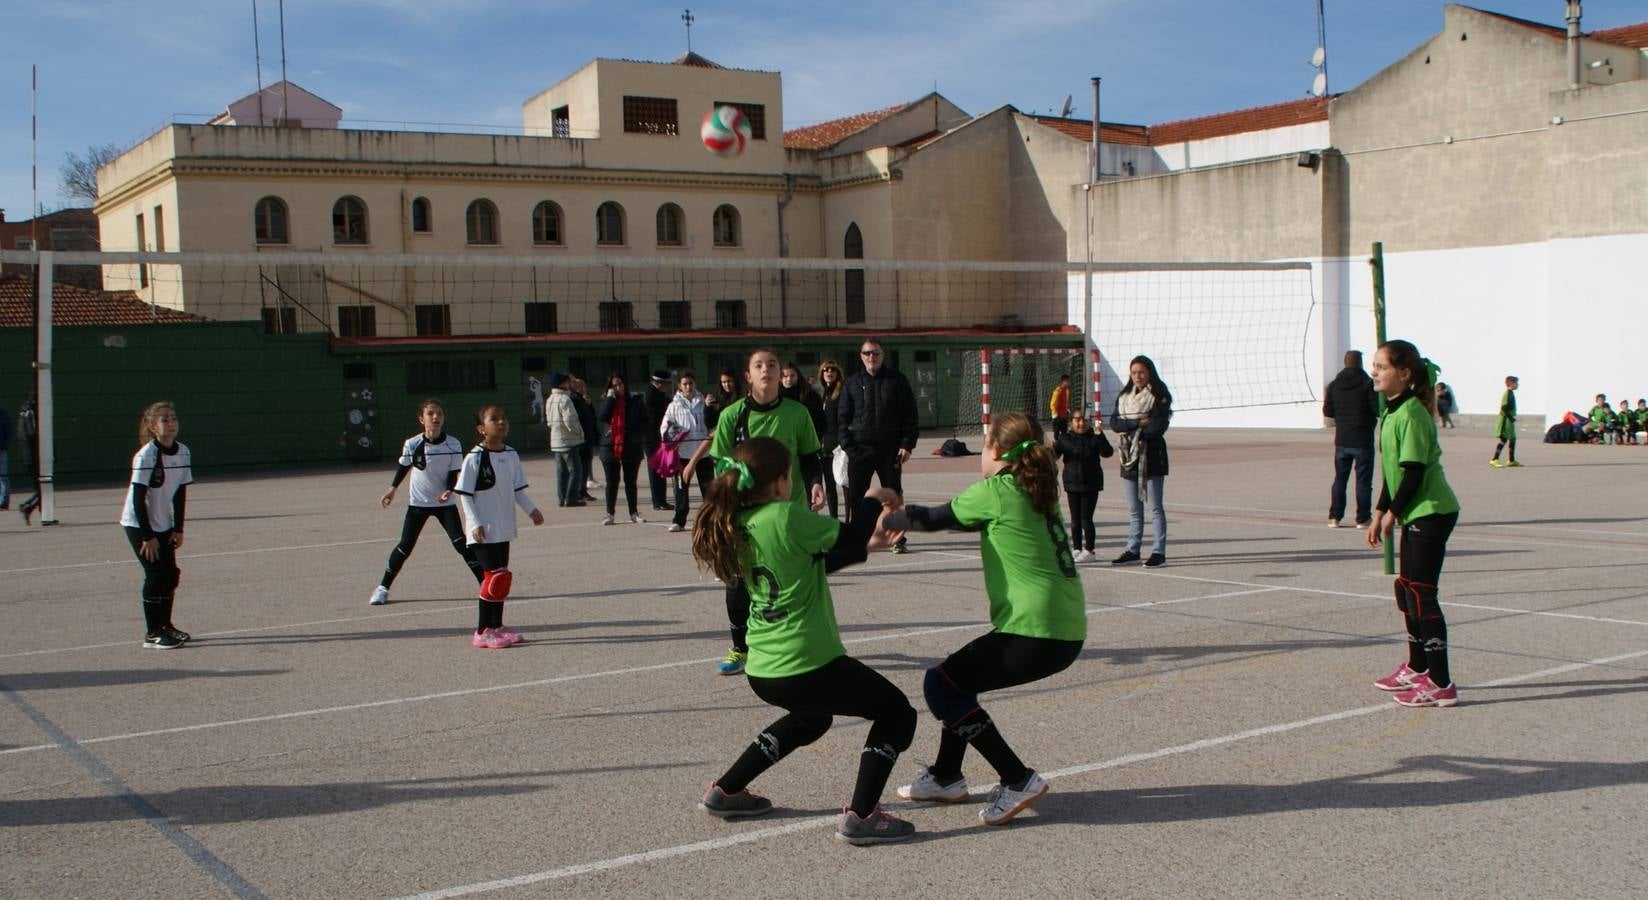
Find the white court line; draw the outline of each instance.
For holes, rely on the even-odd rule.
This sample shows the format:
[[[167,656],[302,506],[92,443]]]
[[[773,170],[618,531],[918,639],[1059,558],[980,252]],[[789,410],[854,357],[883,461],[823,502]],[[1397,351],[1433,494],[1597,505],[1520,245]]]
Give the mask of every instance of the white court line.
[[[401,900],[438,900],[522,886],[676,857],[719,850],[733,846],[833,825],[837,818],[833,815],[810,818],[780,826],[741,833],[737,835],[663,848],[586,863],[572,865],[501,879],[458,886],[409,896]],[[1045,779],[1065,778],[1218,747],[1255,738],[1272,736],[1376,713],[1406,709],[1398,704],[1388,702],[1277,724],[1043,773]],[[1552,676],[1584,668],[1602,666],[1648,655],[1648,649],[1630,653],[1569,664],[1481,683],[1480,687],[1500,686]]]

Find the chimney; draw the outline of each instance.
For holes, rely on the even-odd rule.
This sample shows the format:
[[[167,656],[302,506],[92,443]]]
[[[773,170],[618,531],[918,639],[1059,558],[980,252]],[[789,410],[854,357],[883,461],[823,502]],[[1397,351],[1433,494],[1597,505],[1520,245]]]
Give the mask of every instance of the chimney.
[[[0,207],[0,224],[3,224],[5,221],[4,209]]]
[[[1565,14],[1567,25],[1567,67],[1570,83],[1570,90],[1580,90],[1582,83],[1580,59],[1580,45],[1582,6],[1580,0],[1567,0]]]

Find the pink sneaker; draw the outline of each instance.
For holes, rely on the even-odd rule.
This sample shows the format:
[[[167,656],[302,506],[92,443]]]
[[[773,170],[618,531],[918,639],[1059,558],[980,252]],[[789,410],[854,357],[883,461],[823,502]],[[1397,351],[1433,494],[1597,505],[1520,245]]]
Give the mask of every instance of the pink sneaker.
[[[511,645],[507,638],[497,633],[494,629],[489,628],[473,634],[471,643],[473,647],[487,649],[505,649]]]
[[[1373,682],[1373,686],[1381,690],[1391,692],[1400,692],[1407,691],[1414,683],[1417,677],[1422,674],[1414,671],[1405,661],[1394,671],[1387,676]]]
[[[511,646],[525,642],[525,638],[513,629],[506,626],[500,626],[493,631],[508,641]]]
[[[1450,707],[1458,704],[1457,688],[1452,684],[1442,688],[1437,687],[1425,673],[1419,673],[1414,678],[1410,690],[1395,695],[1394,699],[1398,704],[1409,707]]]

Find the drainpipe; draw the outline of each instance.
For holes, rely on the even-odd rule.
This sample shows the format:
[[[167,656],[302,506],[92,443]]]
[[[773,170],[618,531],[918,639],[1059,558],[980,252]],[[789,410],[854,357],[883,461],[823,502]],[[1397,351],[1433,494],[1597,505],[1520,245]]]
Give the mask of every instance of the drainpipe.
[[[777,202],[778,256],[783,259],[788,256],[787,240],[784,227],[784,213],[787,206],[794,198],[794,174],[784,173],[785,193]],[[780,269],[780,327],[788,327],[787,314],[787,270]]]
[[[1567,37],[1567,69],[1570,81],[1570,90],[1580,90],[1582,81],[1580,57],[1580,26],[1582,7],[1580,0],[1567,0],[1566,7]]]

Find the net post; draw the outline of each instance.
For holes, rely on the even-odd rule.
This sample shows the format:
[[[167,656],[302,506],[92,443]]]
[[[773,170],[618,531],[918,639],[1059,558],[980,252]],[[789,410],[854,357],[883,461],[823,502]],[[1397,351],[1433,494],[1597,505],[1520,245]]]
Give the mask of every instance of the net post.
[[[990,375],[990,350],[986,348],[979,348],[980,370],[981,410],[983,435],[988,436],[990,424],[990,389],[989,385]]]
[[[1373,299],[1373,310],[1375,322],[1376,346],[1386,343],[1386,312],[1383,252],[1382,242],[1374,242],[1371,249],[1370,262],[1372,277]],[[1388,528],[1382,539],[1384,575],[1395,575],[1394,545],[1394,528]],[[1378,400],[1381,411],[1381,420],[1384,406],[1384,397]]]
[[[34,364],[36,379],[36,421],[38,449],[35,461],[40,498],[41,526],[56,525],[54,480],[55,458],[53,447],[54,415],[52,361],[53,337],[53,296],[54,266],[53,251],[40,251],[38,257],[36,357]]]

